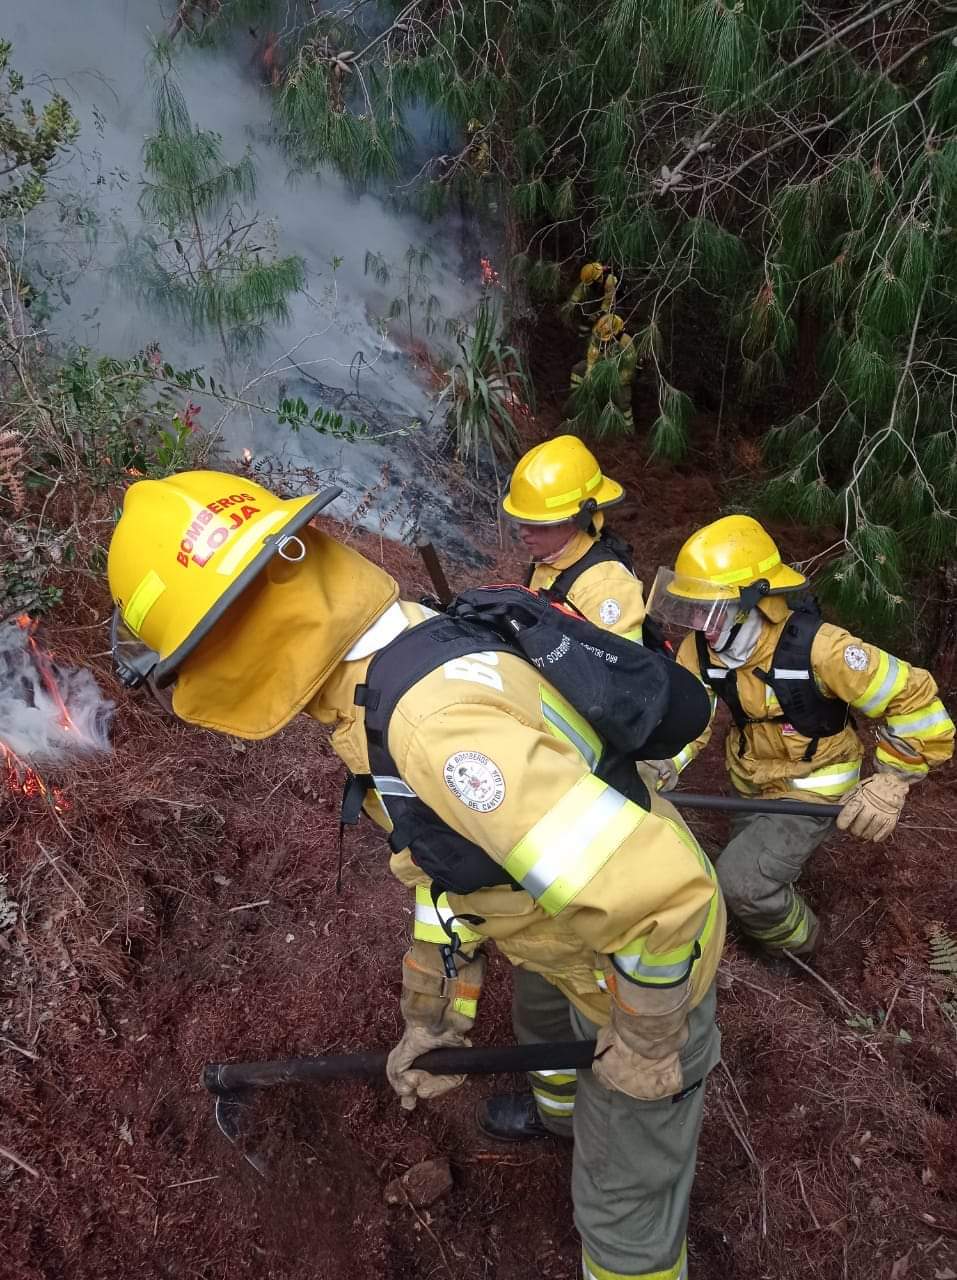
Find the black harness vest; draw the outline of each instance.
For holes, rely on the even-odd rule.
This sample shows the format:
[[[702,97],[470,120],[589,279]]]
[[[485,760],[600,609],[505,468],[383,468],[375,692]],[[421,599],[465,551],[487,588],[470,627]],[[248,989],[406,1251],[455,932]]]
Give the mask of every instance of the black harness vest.
[[[799,609],[791,613],[775,647],[770,672],[756,667],[753,672],[772,689],[782,709],[782,714],[757,718],[748,716],[742,705],[737,686],[737,673],[735,669],[712,666],[704,633],[696,632],[696,650],[701,678],[728,707],[739,734],[738,756],[743,755],[745,746],[744,730],[749,723],[788,723],[810,740],[802,758],[807,763],[814,758],[820,739],[840,734],[850,721],[849,705],[841,700],[825,697],[818,689],[811,664],[811,648],[823,620],[814,612]]]
[[[342,822],[347,825],[357,821],[367,792],[376,790],[393,826],[388,842],[394,853],[409,847],[414,862],[433,879],[433,899],[446,892],[465,894],[504,883],[522,889],[484,850],[451,828],[403,781],[388,746],[389,723],[397,703],[408,690],[442,664],[478,652],[518,652],[491,630],[440,615],[407,630],[373,657],[365,682],[356,689],[355,702],[364,708],[370,773],[348,779],[342,807]],[[647,810],[650,805],[648,795],[631,761],[606,751],[595,772],[601,779]]]

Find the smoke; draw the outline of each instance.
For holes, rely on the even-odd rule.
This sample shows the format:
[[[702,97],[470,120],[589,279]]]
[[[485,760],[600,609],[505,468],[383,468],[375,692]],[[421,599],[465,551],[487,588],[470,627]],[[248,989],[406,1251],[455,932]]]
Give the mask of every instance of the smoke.
[[[273,141],[271,91],[262,85],[253,36],[242,35],[227,49],[176,48],[175,71],[196,126],[222,134],[224,158],[235,161],[252,145],[258,178],[258,195],[248,206],[272,227],[278,253],[300,255],[308,266],[307,292],[292,299],[292,324],[271,333],[264,349],[232,375],[247,401],[275,406],[283,396],[300,397],[311,407],[340,400],[343,417],[367,422],[372,433],[430,421],[435,391],[405,352],[408,317],[390,323],[390,336],[383,336],[380,320],[405,292],[405,256],[411,246],[430,250],[426,291],[435,296],[439,334],[445,321],[464,318],[479,297],[481,244],[475,230],[449,218],[440,230],[412,216],[398,214],[373,194],[356,197],[333,171],[290,177],[290,160]],[[111,272],[122,240],[119,227],[133,234],[141,226],[142,141],[154,126],[151,88],[147,72],[151,34],[167,30],[172,0],[33,0],[5,23],[15,65],[36,83],[38,100],[45,85],[67,94],[82,124],[74,155],[52,175],[55,189],[36,237],[42,264],[51,278],[65,273],[65,288],[50,326],[55,338],[121,356],[157,341],[165,358],[178,367],[202,365],[222,381],[224,356],[214,340],[191,333],[121,293]],[[413,508],[421,505],[422,451],[435,455],[434,438],[389,436],[383,445],[351,444],[306,430],[295,435],[255,408],[231,410],[220,423],[224,452],[235,459],[248,447],[256,458],[275,457],[292,468],[308,467],[343,485],[349,497],[336,514],[350,515],[360,495],[379,484],[387,466],[391,491],[382,506],[400,511],[388,533],[409,525]],[[367,250],[393,265],[387,284],[365,272]],[[440,503],[425,521],[440,525],[455,514]],[[220,407],[207,400],[202,424],[213,426]],[[414,117],[423,136],[434,123],[423,110]],[[424,325],[414,316],[412,337],[421,341]]]
[[[110,751],[109,732],[115,705],[103,695],[89,670],[62,666],[49,658],[33,639],[31,627],[14,622],[0,626],[0,749],[5,748],[25,764],[60,764],[81,754]]]

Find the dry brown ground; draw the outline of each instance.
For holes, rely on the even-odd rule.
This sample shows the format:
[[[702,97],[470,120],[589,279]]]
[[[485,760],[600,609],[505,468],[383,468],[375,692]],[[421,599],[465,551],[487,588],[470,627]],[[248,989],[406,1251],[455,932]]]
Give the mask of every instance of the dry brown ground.
[[[24,1163],[0,1159],[6,1207],[0,1275],[16,1280],[234,1280],[357,1280],[453,1277],[457,1280],[559,1280],[579,1273],[568,1195],[569,1152],[556,1144],[493,1151],[472,1128],[472,1108],[493,1082],[471,1083],[448,1099],[405,1116],[384,1085],[350,1084],[264,1096],[253,1131],[274,1166],[267,1186],[214,1129],[199,1075],[204,1061],[389,1046],[398,1035],[399,966],[409,919],[407,896],[388,874],[385,845],[370,828],[347,834],[342,893],[335,893],[340,769],[317,726],[303,721],[267,743],[240,744],[176,724],[114,686],[105,656],[107,601],[102,585],[72,582],[67,602],[45,628],[46,641],[64,658],[89,664],[119,703],[112,759],[59,779],[72,807],[58,815],[40,800],[0,793],[0,868],[21,908],[20,922],[0,936],[0,1144]],[[908,806],[905,827],[883,847],[832,838],[814,859],[805,883],[826,930],[817,979],[770,976],[731,943],[719,1002],[726,1057],[710,1089],[689,1238],[695,1280],[948,1280],[957,1276],[957,1028],[940,1009],[948,988],[928,967],[927,936],[935,921],[957,934],[953,774],[923,787]],[[630,447],[602,454],[637,490],[615,522],[634,542],[647,577],[721,501],[709,475],[638,469]],[[429,1212],[384,1206],[383,1186],[414,1160],[445,1154],[454,1170],[454,1192]],[[484,1043],[508,1040],[508,973],[494,962],[477,1034]],[[366,537],[360,545],[397,575],[408,595],[425,589],[424,573],[406,550]],[[690,780],[696,789],[724,787],[716,750]],[[719,851],[726,823],[707,815],[694,824],[709,851]],[[514,579],[517,557],[507,548],[496,571]]]

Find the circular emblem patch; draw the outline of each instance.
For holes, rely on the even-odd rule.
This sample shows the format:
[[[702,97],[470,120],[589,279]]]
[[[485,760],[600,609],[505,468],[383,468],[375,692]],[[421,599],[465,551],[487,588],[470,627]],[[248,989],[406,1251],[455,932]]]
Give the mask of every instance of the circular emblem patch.
[[[849,668],[855,671],[865,671],[868,666],[868,655],[861,647],[853,645],[845,646],[844,655],[844,661]]]
[[[466,805],[473,810],[484,813],[491,812],[500,806],[505,796],[505,780],[499,767],[485,754],[474,751],[462,751],[454,754],[447,759],[444,768],[444,779],[451,792]]]
[[[610,598],[603,601],[599,607],[599,615],[602,623],[608,626],[614,625],[621,618],[621,608],[617,600]]]

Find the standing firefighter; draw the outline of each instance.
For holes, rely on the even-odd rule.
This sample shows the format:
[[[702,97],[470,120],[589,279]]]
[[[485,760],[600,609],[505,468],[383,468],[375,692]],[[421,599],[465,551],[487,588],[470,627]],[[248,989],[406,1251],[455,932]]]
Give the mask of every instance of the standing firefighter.
[[[502,504],[505,512],[516,524],[521,539],[532,558],[526,584],[533,590],[546,589],[555,601],[566,602],[597,626],[640,642],[646,612],[641,581],[635,575],[630,547],[604,527],[604,511],[623,500],[623,486],[603,474],[599,463],[579,438],[565,434],[534,447],[518,461]]]
[[[598,1056],[591,1071],[543,1074],[535,1080],[538,1109],[513,1095],[488,1100],[480,1119],[488,1132],[516,1139],[551,1131],[574,1135],[573,1197],[587,1275],[605,1280],[678,1280],[686,1274],[685,1229],[706,1076],[719,1059],[719,1038],[714,1022],[714,979],[724,934],[723,904],[710,864],[671,807],[659,797],[643,808],[600,778],[605,747],[588,724],[515,652],[470,651],[440,663],[451,620],[401,600],[390,575],[307,523],[339,490],[285,502],[250,481],[208,471],[131,485],[109,552],[110,587],[117,607],[114,646],[130,682],[149,674],[157,687],[172,685],[172,710],[186,722],[253,740],[273,735],[301,711],[334,728],[333,745],[355,777],[374,785],[364,803],[391,836],[393,871],[416,895],[414,934],[403,967],[404,1034],[389,1058],[388,1075],[405,1108],[460,1085],[462,1077],[434,1077],[410,1069],[417,1056],[434,1046],[463,1045],[475,1018],[485,965],[480,943],[491,938],[516,967],[515,1024],[521,1041],[598,1038]],[[413,677],[383,725],[379,692],[390,665]],[[391,769],[372,770],[385,755]]]
[[[725,744],[726,765],[735,788],[743,795],[842,803],[836,826],[866,840],[881,841],[893,832],[910,787],[953,754],[954,727],[929,674],[823,620],[809,595],[790,596],[808,585],[804,575],[784,564],[769,534],[752,518],[735,514],[698,530],[681,548],[674,569],[659,569],[649,607],[660,621],[693,630],[680,645],[678,661],[702,678],[712,693],[712,714],[718,698],[728,706],[733,720]],[[832,819],[749,813],[732,823],[732,838],[720,857],[717,872],[729,906],[745,933],[768,954],[812,955],[818,939],[818,920],[794,886],[811,854],[831,830]],[[860,781],[863,744],[855,728],[855,716],[879,721],[874,775]],[[711,728],[673,760],[657,762],[664,789],[668,789],[709,739]]]
[[[615,275],[600,262],[590,262],[581,268],[579,282],[561,309],[561,315],[567,325],[575,330],[584,338],[588,339],[598,318],[614,311],[618,280]]]
[[[637,350],[631,336],[624,332],[624,323],[619,315],[605,315],[598,320],[591,334],[584,359],[574,365],[570,377],[571,395],[565,407],[566,419],[601,419],[610,413],[621,420],[616,425],[632,432],[634,426],[632,406],[632,386],[637,365]]]

